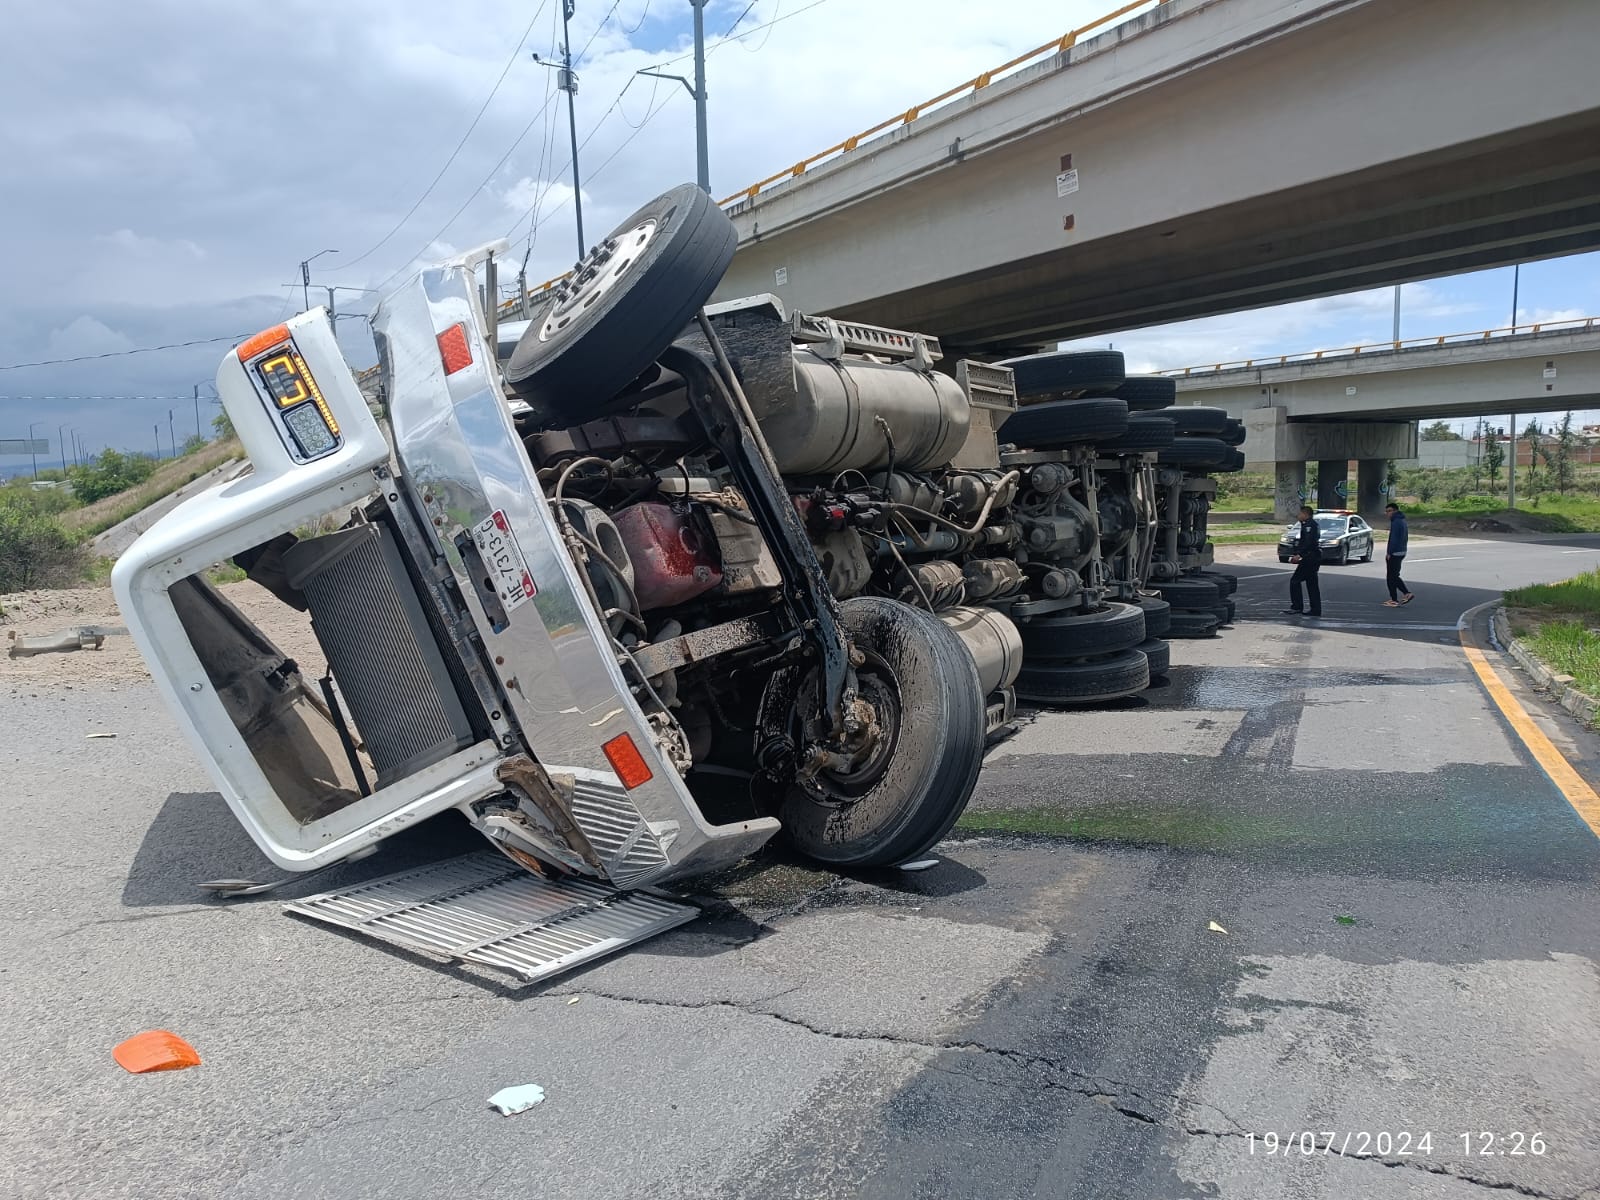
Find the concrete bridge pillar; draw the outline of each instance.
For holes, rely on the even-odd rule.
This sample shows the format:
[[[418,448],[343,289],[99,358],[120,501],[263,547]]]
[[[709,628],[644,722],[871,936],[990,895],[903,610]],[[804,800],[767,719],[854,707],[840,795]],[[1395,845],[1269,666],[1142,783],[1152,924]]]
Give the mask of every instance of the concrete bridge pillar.
[[[1300,460],[1280,461],[1275,464],[1275,481],[1274,510],[1277,521],[1288,522],[1294,520],[1300,507],[1305,501],[1302,496],[1306,486],[1306,463]]]
[[[1358,513],[1372,523],[1382,518],[1387,499],[1382,491],[1387,471],[1387,461],[1383,459],[1362,459],[1358,461],[1357,506]]]
[[[1346,507],[1346,497],[1340,495],[1338,490],[1339,486],[1347,483],[1348,461],[1344,459],[1332,460],[1318,459],[1317,507],[1323,509],[1337,509]]]

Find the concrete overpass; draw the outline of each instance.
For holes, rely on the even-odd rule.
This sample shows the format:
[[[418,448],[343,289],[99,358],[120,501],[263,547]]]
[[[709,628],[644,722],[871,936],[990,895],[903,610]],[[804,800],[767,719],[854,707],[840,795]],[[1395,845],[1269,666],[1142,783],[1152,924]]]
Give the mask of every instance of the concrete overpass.
[[[1600,5],[1583,0],[1168,0],[1105,33],[1056,48],[1001,79],[989,73],[875,128],[729,199],[741,249],[716,298],[774,291],[794,308],[936,333],[957,352],[990,352],[1585,250],[1600,245],[1600,91],[1593,85]]]
[[[1245,422],[1248,436],[1243,448],[1248,462],[1275,471],[1278,514],[1288,520],[1305,484],[1306,460],[1319,461],[1319,503],[1335,506],[1334,486],[1345,479],[1348,460],[1358,460],[1358,507],[1366,514],[1380,510],[1384,461],[1416,454],[1416,421],[1452,417],[1499,416],[1600,408],[1600,320],[1592,318],[1551,327],[1529,326],[1166,371],[1178,380],[1179,402],[1220,406]]]

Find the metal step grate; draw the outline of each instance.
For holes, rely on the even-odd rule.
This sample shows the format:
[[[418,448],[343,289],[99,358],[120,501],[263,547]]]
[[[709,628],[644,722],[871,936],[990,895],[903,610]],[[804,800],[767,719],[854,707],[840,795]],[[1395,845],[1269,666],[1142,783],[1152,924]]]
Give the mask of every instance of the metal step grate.
[[[495,852],[469,855],[357,885],[308,897],[286,905],[287,912],[347,928],[395,945],[507,970],[530,982],[548,978],[692,920],[701,910],[645,892],[620,892],[600,883],[573,879],[545,881]]]

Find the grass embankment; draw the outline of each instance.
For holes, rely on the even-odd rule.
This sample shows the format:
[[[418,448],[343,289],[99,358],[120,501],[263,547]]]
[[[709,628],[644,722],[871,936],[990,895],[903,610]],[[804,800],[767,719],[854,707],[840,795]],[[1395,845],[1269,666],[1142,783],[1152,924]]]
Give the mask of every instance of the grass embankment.
[[[1508,510],[1500,497],[1475,495],[1433,504],[1405,503],[1408,519],[1415,525],[1420,522],[1489,520],[1507,524],[1514,528],[1555,533],[1600,533],[1600,498],[1591,495],[1543,493],[1531,500],[1521,502],[1516,510]]]
[[[1578,688],[1587,695],[1600,697],[1600,631],[1595,628],[1600,622],[1600,567],[1564,582],[1514,589],[1505,593],[1507,613],[1513,631],[1539,659],[1553,669],[1573,677]]]
[[[128,489],[87,505],[62,513],[61,520],[64,526],[86,536],[93,536],[133,516],[188,483],[228,461],[244,457],[242,447],[236,438],[225,438],[206,445],[192,453],[162,463],[148,478]]]

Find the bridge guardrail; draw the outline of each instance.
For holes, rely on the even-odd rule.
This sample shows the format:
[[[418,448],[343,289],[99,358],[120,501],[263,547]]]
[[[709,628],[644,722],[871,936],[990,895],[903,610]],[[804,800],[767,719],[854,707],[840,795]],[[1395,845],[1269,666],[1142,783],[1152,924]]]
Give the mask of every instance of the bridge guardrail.
[[[1600,316],[1523,324],[1478,331],[1379,342],[1341,348],[1302,352],[1159,370],[1156,374],[1177,378],[1307,362],[1325,361],[1331,358],[1348,357],[1353,358],[1363,354],[1403,352],[1486,342],[1499,338],[1523,337],[1593,331]]]
[[[1062,36],[1015,57],[927,100],[911,107],[724,198],[717,203],[722,207],[753,200],[769,185],[803,176],[809,168],[826,159],[854,150],[861,142],[896,126],[909,125],[925,112],[969,92],[975,93],[990,85],[996,77],[1043,56],[1066,53],[1084,34],[1152,4],[1159,8],[1167,0],[1133,0],[1095,20],[1069,31]],[[565,272],[528,289],[528,297],[535,298],[549,291],[571,273]],[[519,307],[520,298],[500,303],[500,312],[505,313]]]

